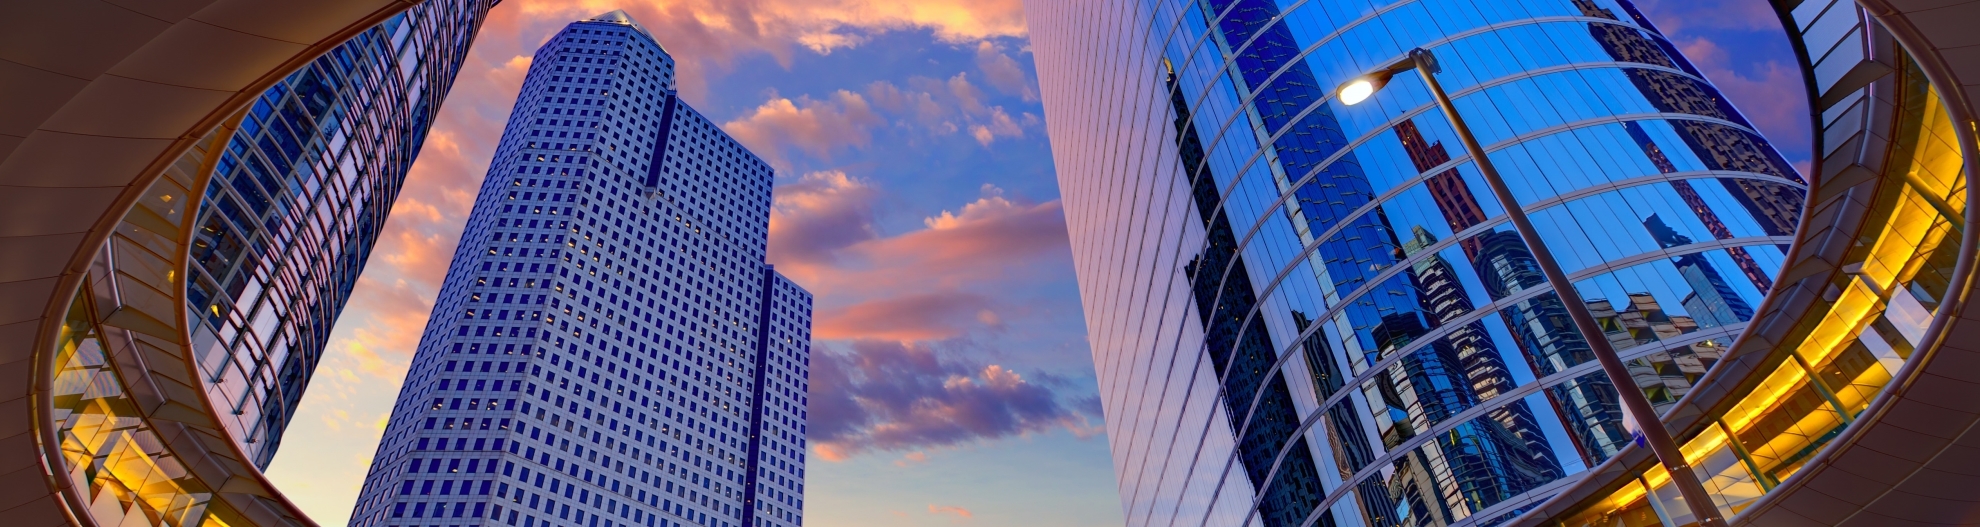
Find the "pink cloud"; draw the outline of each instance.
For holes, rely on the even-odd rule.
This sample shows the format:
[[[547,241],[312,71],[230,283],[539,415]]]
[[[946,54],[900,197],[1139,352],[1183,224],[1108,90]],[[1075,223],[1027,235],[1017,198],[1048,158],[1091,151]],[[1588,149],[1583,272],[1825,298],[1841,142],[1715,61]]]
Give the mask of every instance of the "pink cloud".
[[[820,458],[836,461],[872,452],[905,452],[903,460],[925,459],[927,449],[959,446],[1061,429],[1089,438],[1097,428],[1087,425],[1090,404],[1080,399],[1062,403],[1056,390],[1068,388],[1063,379],[1041,374],[1036,382],[1004,367],[939,356],[930,343],[967,342],[971,337],[1004,329],[1006,312],[1024,315],[1025,307],[1007,305],[1007,291],[1062,270],[1069,255],[1063,215],[1058,202],[1033,203],[1007,197],[996,187],[985,185],[978,200],[922,218],[921,228],[893,235],[881,234],[875,223],[881,196],[868,182],[837,172],[813,173],[777,189],[771,221],[770,261],[820,298],[812,335],[819,340],[837,341],[815,348],[811,370],[810,435]]]
[[[975,59],[979,70],[983,73],[987,82],[1001,92],[1010,95],[1017,95],[1028,101],[1038,101],[1038,95],[1030,77],[1018,63],[994,44],[989,41],[978,42]]]
[[[851,178],[839,170],[806,174],[796,182],[779,186],[775,190],[773,208],[769,225],[769,243],[772,263],[791,267],[811,267],[833,263],[838,250],[877,237],[872,226],[874,221],[873,206],[877,192],[865,183]]]
[[[828,158],[833,152],[846,147],[867,145],[870,141],[872,128],[885,124],[860,94],[839,90],[825,100],[815,100],[802,96],[795,100],[774,96],[747,115],[723,124],[722,128],[754,151],[770,156],[781,164],[785,161],[781,155],[784,146],[791,146],[821,158]]]
[[[379,283],[368,276],[359,279],[357,291],[345,309],[346,313],[359,314],[347,337],[334,340],[326,345],[331,350],[347,354],[355,359],[360,370],[377,379],[397,383],[403,378],[432,306],[432,297],[415,290],[413,285],[402,279],[388,284]]]
[[[1049,265],[1062,264],[1069,253],[1063,217],[1057,201],[1033,204],[1006,199],[1001,191],[986,184],[982,197],[955,210],[922,219],[923,229],[882,237],[874,226],[880,193],[866,182],[835,171],[807,174],[798,181],[777,187],[770,223],[769,262],[821,298],[813,336],[830,340],[941,340],[1004,327],[1004,312],[1014,310],[996,298],[1001,284],[1023,283],[1040,277]]]
[[[1047,266],[1058,270],[1070,253],[1060,202],[1031,203],[1006,198],[999,189],[986,185],[982,197],[961,207],[961,212],[948,211],[923,219],[924,228],[890,236],[878,236],[872,226],[877,194],[868,183],[836,173],[828,176],[808,176],[798,183],[778,187],[770,225],[769,260],[783,272],[822,297],[865,299],[897,297],[939,291],[956,291],[965,286],[1029,280]]]
[[[952,291],[884,298],[840,307],[820,312],[814,322],[813,337],[821,339],[837,339],[938,340],[956,337],[975,329],[1002,327],[1001,319],[992,308],[992,300],[982,295]]]
[[[723,124],[722,128],[755,151],[780,166],[789,166],[789,155],[794,151],[829,160],[834,153],[847,148],[863,148],[871,143],[874,131],[892,121],[907,131],[919,131],[932,136],[945,136],[965,129],[986,148],[997,138],[1024,137],[1024,128],[1039,124],[1027,114],[1024,120],[1013,119],[1004,107],[988,104],[988,95],[971,81],[967,73],[959,73],[945,80],[917,76],[908,78],[906,89],[884,80],[868,84],[863,94],[841,89],[820,100],[804,96],[793,99],[774,94],[749,113]]]
[[[946,211],[923,221],[930,228],[851,246],[844,252],[870,262],[890,262],[888,268],[927,269],[930,274],[895,274],[890,277],[874,273],[863,273],[860,277],[864,282],[877,285],[890,284],[909,286],[932,284],[954,285],[969,281],[1009,276],[1005,273],[1043,256],[1058,256],[1069,251],[1063,213],[1059,200],[1033,204],[1010,201],[997,192],[965,205],[961,214]]]
[[[988,119],[982,124],[972,125],[971,129],[972,137],[985,147],[989,147],[996,137],[1023,137],[1023,129],[1005,111],[1002,107],[994,107]]]
[[[933,515],[941,515],[945,514],[952,515],[962,518],[973,518],[972,512],[965,508],[959,506],[928,504],[929,513]]]
[[[823,459],[836,462],[871,451],[920,452],[928,448],[955,447],[990,440],[1060,429],[1084,430],[1089,419],[1073,407],[1062,403],[1053,391],[997,364],[981,365],[945,359],[925,345],[869,340],[852,342],[848,353],[821,352],[813,354],[810,433],[815,451]]]

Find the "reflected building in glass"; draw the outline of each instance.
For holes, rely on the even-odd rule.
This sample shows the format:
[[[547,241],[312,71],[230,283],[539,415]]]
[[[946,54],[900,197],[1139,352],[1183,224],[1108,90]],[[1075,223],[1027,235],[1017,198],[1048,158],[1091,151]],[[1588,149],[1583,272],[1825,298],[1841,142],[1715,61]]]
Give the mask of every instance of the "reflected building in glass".
[[[1123,502],[1130,525],[1494,525],[1550,497],[1629,443],[1620,403],[1580,332],[1417,77],[1400,75],[1370,101],[1349,108],[1332,100],[1332,87],[1425,47],[1443,63],[1441,79],[1637,380],[1660,409],[1681,397],[1747,323],[1776,276],[1800,213],[1805,186],[1797,173],[1680,53],[1628,3],[1614,0],[1315,2],[1146,0],[1109,4],[1035,0],[1026,5]]]
[[[196,219],[185,286],[194,358],[209,400],[224,411],[221,421],[256,466],[266,469],[323,352],[333,325],[352,292],[416,156],[486,14],[496,1],[446,0],[420,4],[352,37],[265,91],[240,117],[221,151]]]

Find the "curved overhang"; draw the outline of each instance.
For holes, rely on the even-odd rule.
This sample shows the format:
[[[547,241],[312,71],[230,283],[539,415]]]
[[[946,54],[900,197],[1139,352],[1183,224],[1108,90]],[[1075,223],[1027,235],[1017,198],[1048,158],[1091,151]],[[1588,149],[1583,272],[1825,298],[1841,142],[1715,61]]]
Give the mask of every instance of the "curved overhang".
[[[1976,285],[1974,269],[1980,234],[1969,228],[1977,222],[1973,208],[1966,206],[1961,248],[1946,299],[1924,335],[1924,343],[1873,405],[1829,447],[1827,453],[1741,513],[1736,525],[1980,525],[1980,463],[1980,404],[1974,404],[1980,389],[1980,312],[1969,309]],[[1865,13],[1888,33],[1936,90],[1957,137],[1967,183],[1980,174],[1980,144],[1976,140],[1974,97],[1980,85],[1980,7],[1980,1],[1938,2],[1858,0]],[[1965,202],[1970,204],[1977,193],[1969,184]],[[1892,172],[1885,177],[1905,177]]]
[[[222,144],[238,114],[267,88],[331,48],[419,2],[412,0],[196,0],[169,2],[75,0],[51,2],[13,2],[0,13],[0,132],[0,365],[0,501],[8,525],[198,525],[215,519],[230,525],[311,524],[305,516],[271,487],[219,424],[190,359],[183,284],[191,219],[213,165],[208,152]]]
[[[1688,461],[1704,470],[1717,504],[1733,525],[1980,525],[1980,430],[1980,409],[1972,395],[1980,390],[1980,314],[1967,309],[1976,287],[1975,262],[1980,243],[1970,202],[1980,194],[1967,184],[1980,171],[1976,133],[1974,100],[1980,89],[1980,1],[1912,2],[1877,0],[1773,0],[1807,75],[1816,157],[1810,199],[1781,279],[1726,358],[1662,419],[1685,446]],[[1585,479],[1508,525],[1688,525],[1687,514],[1658,487],[1663,471],[1645,449],[1629,448],[1591,471]],[[1908,265],[1934,267],[1942,274],[1927,282],[1907,282],[1876,270],[1879,244],[1920,228],[1933,245],[1910,248]],[[1769,432],[1752,426],[1786,405],[1796,378],[1816,396],[1816,406],[1834,406],[1834,424],[1808,427],[1811,416]],[[1806,358],[1854,351],[1875,357],[1880,341],[1915,345],[1880,361],[1890,376],[1867,384],[1821,382],[1849,378],[1858,370]],[[1772,479],[1760,464],[1779,454],[1759,451],[1771,437],[1799,434],[1805,448]],[[1936,131],[1943,142],[1935,160],[1920,145]],[[1856,401],[1834,385],[1863,388]],[[1933,181],[1927,163],[1949,168]],[[1930,310],[1919,311],[1915,298],[1929,298]],[[1715,462],[1731,468],[1714,473]]]

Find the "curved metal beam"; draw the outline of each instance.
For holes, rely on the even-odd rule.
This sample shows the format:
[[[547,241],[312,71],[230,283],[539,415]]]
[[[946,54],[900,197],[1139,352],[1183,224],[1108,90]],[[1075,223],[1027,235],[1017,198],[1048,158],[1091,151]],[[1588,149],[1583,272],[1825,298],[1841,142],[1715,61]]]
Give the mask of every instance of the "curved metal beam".
[[[417,3],[413,0],[195,0],[170,4],[107,0],[73,0],[57,2],[17,2],[0,9],[0,84],[10,96],[0,102],[0,415],[0,488],[10,489],[0,508],[13,525],[97,525],[81,493],[69,485],[51,419],[53,353],[71,302],[105,243],[157,181],[200,142],[278,80],[352,36]],[[292,519],[305,518],[249,466],[244,481],[212,481],[212,488],[264,494],[280,503]],[[208,444],[211,455],[245,459],[237,447]],[[203,415],[184,416],[184,423],[217,422],[209,406]],[[202,181],[209,173],[202,170],[189,176]]]

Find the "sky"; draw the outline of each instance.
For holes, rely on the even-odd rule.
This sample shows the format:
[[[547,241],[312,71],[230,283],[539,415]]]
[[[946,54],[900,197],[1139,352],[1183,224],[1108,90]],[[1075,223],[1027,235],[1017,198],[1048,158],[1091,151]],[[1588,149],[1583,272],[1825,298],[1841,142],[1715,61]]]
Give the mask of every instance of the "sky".
[[[623,8],[650,30],[678,62],[681,96],[778,169],[768,245],[771,264],[815,295],[805,512],[807,526],[992,526],[1069,527],[1121,525],[1122,519],[1023,16],[1020,0],[507,0],[492,10],[431,132],[268,473],[285,494],[323,525],[345,525],[441,281],[534,50],[568,22]],[[1776,19],[1764,0],[1644,0],[1637,4],[1784,153],[1806,171],[1810,133],[1800,78]]]

